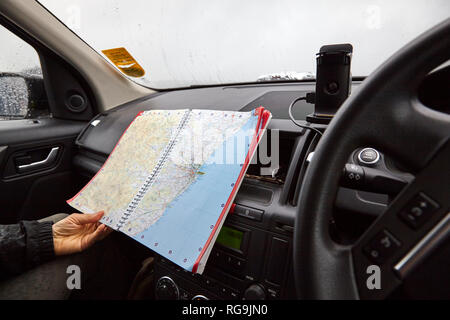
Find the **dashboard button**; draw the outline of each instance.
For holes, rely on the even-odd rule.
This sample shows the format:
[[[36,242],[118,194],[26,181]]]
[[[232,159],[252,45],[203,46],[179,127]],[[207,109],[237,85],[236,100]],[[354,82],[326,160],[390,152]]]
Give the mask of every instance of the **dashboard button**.
[[[218,283],[218,285],[217,286],[213,288],[213,292],[214,292],[219,296],[225,298],[229,296],[231,291],[229,288],[223,285]]]
[[[180,300],[191,300],[191,295],[186,291],[182,289],[178,289],[180,290]]]
[[[203,276],[201,279],[201,280],[206,287],[209,288],[210,288],[214,287],[215,283],[212,279],[208,278]]]
[[[378,151],[376,149],[372,148],[365,148],[360,151],[358,155],[358,159],[359,163],[368,165],[372,165],[376,164],[379,160],[380,159],[380,155]]]
[[[234,208],[234,214],[236,214],[242,217],[244,217],[248,219],[257,221],[261,221],[264,213],[264,211],[248,207],[242,205],[236,204]]]
[[[245,264],[245,260],[237,258],[234,258],[232,261],[234,268],[238,270],[242,270]]]
[[[222,252],[216,249],[213,249],[211,262],[216,265],[223,265],[225,262],[225,254]]]

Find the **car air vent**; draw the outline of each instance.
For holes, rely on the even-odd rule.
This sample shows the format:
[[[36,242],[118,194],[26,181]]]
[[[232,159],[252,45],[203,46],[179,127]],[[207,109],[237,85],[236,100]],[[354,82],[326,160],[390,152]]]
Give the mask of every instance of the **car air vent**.
[[[267,186],[261,185],[255,181],[250,179],[251,180],[245,180],[242,184],[237,194],[235,199],[235,203],[243,203],[246,201],[250,201],[258,203],[265,205],[269,205],[272,201],[273,197],[273,188],[268,188]]]
[[[305,133],[297,138],[293,147],[292,154],[289,162],[289,166],[286,177],[284,186],[280,198],[280,202],[285,204],[289,203],[294,206],[296,205],[301,185],[306,168],[306,160],[309,153],[315,148],[316,140],[316,133],[307,130]]]
[[[271,129],[264,135],[254,158],[247,171],[246,177],[259,180],[264,182],[282,185],[284,184],[288,175],[288,171],[293,151],[299,132],[295,133]]]
[[[266,134],[257,151],[257,161],[249,166],[246,177],[248,179],[258,180],[261,182],[281,185],[282,189],[280,197],[280,203],[287,204],[296,205],[306,168],[306,161],[308,154],[314,150],[318,140],[317,134],[308,130],[295,132],[270,129]],[[260,148],[264,148],[267,144],[269,163],[264,159],[265,151],[261,152]],[[279,158],[273,157],[271,153],[279,153]],[[278,140],[278,148],[272,145]]]
[[[293,184],[291,190],[295,191],[289,195],[291,195],[291,196],[289,200],[293,206],[297,206],[299,196],[305,173],[308,163],[307,164],[308,157],[315,149],[319,140],[319,136],[315,133],[311,133],[311,139],[307,147],[305,145],[306,152],[303,154],[306,155],[302,158],[302,162],[298,164],[299,168],[300,168],[299,173],[296,179],[295,189]]]

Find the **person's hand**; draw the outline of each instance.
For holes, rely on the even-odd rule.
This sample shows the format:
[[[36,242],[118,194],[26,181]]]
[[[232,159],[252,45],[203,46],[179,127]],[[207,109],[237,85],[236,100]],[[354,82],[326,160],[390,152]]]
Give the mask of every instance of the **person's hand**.
[[[75,213],[70,215],[64,219],[59,221],[52,226],[55,255],[65,255],[83,251],[94,244],[96,242],[106,237],[112,230],[105,225],[98,222],[105,212],[100,211],[92,214],[77,214]]]

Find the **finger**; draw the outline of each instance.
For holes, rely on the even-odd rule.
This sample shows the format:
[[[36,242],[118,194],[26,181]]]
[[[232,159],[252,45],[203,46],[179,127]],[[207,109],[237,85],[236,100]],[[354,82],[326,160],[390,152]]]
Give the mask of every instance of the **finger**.
[[[113,231],[112,229],[103,224],[96,229],[92,235],[92,241],[95,242],[99,241],[103,239]]]
[[[103,234],[110,234],[113,230],[114,232],[114,230],[106,225],[102,224],[101,224],[100,228],[101,228],[100,232]]]
[[[89,214],[77,214],[77,217],[76,215],[77,220],[80,224],[97,223],[102,217],[104,215],[104,211],[100,211],[95,213]]]
[[[102,240],[103,239],[113,232],[114,230],[106,226],[105,226],[104,230],[102,230],[100,235],[99,236],[98,240]]]
[[[82,245],[82,251],[90,247],[96,242],[101,239],[100,238],[100,237],[103,232],[103,228],[101,224],[100,226],[94,229],[88,234],[83,238]]]
[[[90,247],[95,243],[103,239],[111,233],[114,230],[110,228],[103,224],[100,225],[100,226],[96,228],[90,233],[85,236],[82,243],[82,247],[81,249],[82,251]]]
[[[115,230],[107,226],[105,226],[106,228],[105,229],[107,230],[103,231],[107,234],[109,234],[113,232]]]

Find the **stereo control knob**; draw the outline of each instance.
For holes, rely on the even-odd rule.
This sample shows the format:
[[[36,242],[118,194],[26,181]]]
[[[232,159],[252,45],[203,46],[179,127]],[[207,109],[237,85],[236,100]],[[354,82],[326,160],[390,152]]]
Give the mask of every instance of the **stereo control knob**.
[[[246,300],[265,300],[266,298],[266,293],[262,285],[258,284],[253,284],[247,288],[244,293],[243,299]]]
[[[175,282],[169,277],[165,276],[160,278],[157,282],[155,292],[157,299],[164,300],[175,300],[179,299],[179,289]]]

